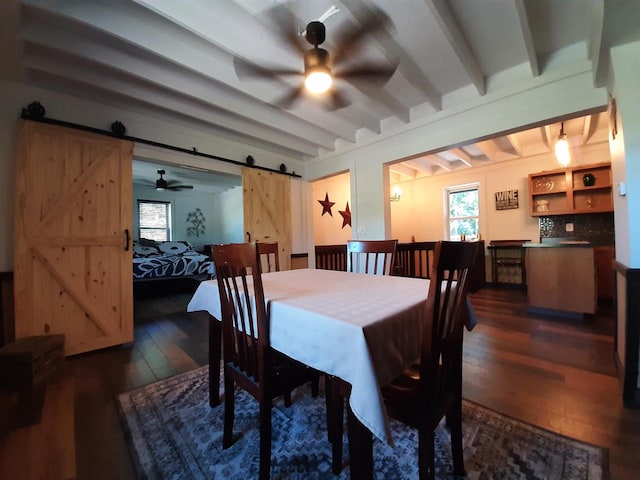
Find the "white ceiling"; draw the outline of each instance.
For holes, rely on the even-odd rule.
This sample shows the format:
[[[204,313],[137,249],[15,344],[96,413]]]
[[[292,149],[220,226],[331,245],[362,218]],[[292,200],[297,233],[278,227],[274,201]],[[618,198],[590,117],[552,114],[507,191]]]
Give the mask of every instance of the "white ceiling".
[[[46,88],[167,119],[204,132],[212,132],[271,152],[306,162],[339,148],[357,145],[382,134],[469,104],[491,92],[506,91],[514,85],[534,84],[539,77],[589,64],[596,86],[602,86],[608,72],[608,47],[640,37],[640,2],[636,0],[338,0],[303,0],[284,2],[273,0],[3,0],[0,15],[3,19],[3,74]],[[271,14],[281,3],[295,16],[294,26],[301,29],[335,5],[340,11],[326,19],[327,41],[322,46],[336,53],[336,36],[358,25],[366,10],[376,6],[388,15],[394,25],[390,36],[367,36],[362,49],[354,52],[352,59],[399,66],[384,87],[336,81],[341,93],[352,102],[348,107],[328,112],[321,100],[306,97],[286,111],[272,105],[290,88],[300,84],[301,78],[274,78],[270,80],[239,80],[234,69],[234,56],[261,66],[304,70],[300,54],[285,43]],[[412,159],[394,167],[397,172],[414,177],[476,166],[551,149],[559,131],[559,120],[522,133],[508,135]],[[571,142],[576,145],[602,138],[607,118],[594,112],[581,112],[581,118],[564,123]]]

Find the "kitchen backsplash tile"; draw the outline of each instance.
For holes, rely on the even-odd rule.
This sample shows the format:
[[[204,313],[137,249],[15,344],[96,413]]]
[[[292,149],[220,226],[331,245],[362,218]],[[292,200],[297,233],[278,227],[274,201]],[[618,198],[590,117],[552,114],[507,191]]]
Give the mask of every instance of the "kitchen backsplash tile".
[[[583,214],[575,215],[551,216],[539,217],[539,222],[540,238],[564,238],[580,240],[586,240],[597,246],[610,245],[614,245],[615,241],[614,214],[611,211],[606,213]],[[569,222],[573,224],[573,232],[566,232],[566,226]]]

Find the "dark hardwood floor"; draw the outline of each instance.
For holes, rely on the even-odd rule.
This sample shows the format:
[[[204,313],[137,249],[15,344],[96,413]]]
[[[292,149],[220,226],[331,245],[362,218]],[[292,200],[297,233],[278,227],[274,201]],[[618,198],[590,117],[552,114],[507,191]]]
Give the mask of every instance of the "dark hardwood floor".
[[[527,314],[525,310],[526,295],[522,291],[486,288],[470,296],[480,322],[473,332],[466,333],[465,340],[463,393],[466,398],[505,414],[565,435],[610,448],[611,479],[637,479],[640,466],[640,412],[622,408],[620,388],[613,362],[613,308],[602,305],[598,314],[585,320],[572,320]],[[68,358],[64,374],[49,387],[71,392],[73,428],[68,436],[74,438],[77,479],[128,479],[134,476],[114,401],[117,394],[207,363],[207,319],[204,313],[185,313],[185,307],[190,297],[188,293],[141,298],[135,304],[135,344]],[[44,404],[63,405],[62,394],[54,395],[47,392]],[[10,434],[0,446],[12,441]]]

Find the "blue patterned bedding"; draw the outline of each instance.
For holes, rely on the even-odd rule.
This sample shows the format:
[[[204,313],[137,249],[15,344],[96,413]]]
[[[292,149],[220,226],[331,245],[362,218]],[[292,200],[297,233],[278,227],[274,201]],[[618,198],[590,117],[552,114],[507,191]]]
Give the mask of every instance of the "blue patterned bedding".
[[[198,253],[188,241],[176,241],[156,242],[148,240],[133,241],[133,280],[147,280],[151,279],[185,277],[199,275],[205,275],[212,276],[215,272],[213,261],[206,255]]]

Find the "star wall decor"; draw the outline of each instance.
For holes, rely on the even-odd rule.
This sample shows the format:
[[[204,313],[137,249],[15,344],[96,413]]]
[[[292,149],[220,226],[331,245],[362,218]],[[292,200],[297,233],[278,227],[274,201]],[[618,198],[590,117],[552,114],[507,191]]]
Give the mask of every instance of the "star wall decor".
[[[332,212],[331,209],[334,204],[335,206],[335,202],[330,202],[328,196],[328,192],[326,192],[325,196],[325,200],[318,200],[318,201],[322,206],[323,208],[321,217],[322,216],[326,213],[329,213],[330,216],[332,216]]]
[[[348,202],[347,201],[346,207],[344,211],[339,211],[343,218],[343,222],[342,227],[343,228],[347,225],[351,227],[351,211],[350,211]]]

